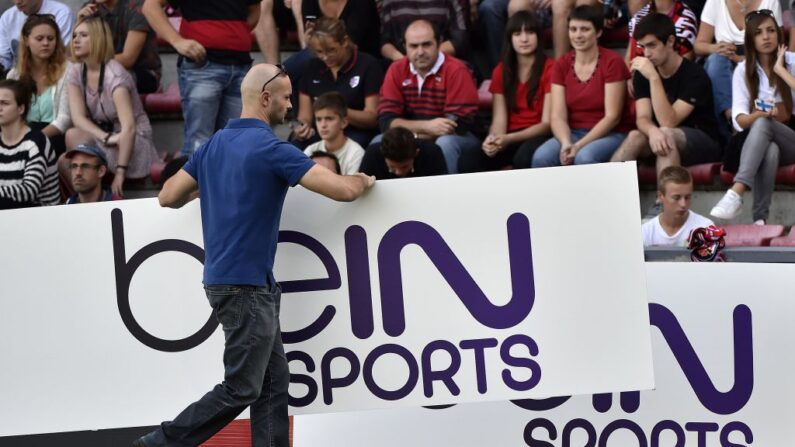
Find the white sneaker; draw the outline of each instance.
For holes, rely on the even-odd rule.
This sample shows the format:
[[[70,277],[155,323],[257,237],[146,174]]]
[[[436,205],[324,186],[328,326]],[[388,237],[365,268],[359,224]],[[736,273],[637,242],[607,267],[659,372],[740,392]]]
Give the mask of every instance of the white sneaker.
[[[766,223],[764,219],[759,219],[755,221],[754,222],[753,224],[758,226],[762,226],[766,225]]]
[[[741,213],[742,201],[742,197],[730,188],[723,197],[712,209],[710,213],[713,217],[726,220],[734,219],[736,217]]]

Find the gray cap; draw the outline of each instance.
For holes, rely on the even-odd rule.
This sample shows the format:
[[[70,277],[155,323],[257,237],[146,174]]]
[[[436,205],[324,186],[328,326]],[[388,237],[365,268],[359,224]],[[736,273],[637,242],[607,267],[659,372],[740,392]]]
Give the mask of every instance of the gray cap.
[[[107,166],[107,159],[105,154],[103,150],[95,145],[91,144],[81,144],[70,150],[65,153],[65,158],[71,158],[77,153],[82,153],[94,156],[100,159],[100,161],[102,164]]]

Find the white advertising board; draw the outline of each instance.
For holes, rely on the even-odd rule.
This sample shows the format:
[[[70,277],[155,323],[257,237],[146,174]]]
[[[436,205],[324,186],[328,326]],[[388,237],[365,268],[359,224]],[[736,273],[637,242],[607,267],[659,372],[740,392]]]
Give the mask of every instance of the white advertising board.
[[[291,369],[291,411],[296,414],[487,401],[653,388],[650,332],[638,214],[636,179],[634,164],[605,165],[379,182],[364,198],[352,203],[337,203],[296,187],[285,203],[275,273],[283,287],[282,328]],[[0,234],[4,235],[0,260],[0,336],[4,366],[0,370],[0,436],[146,425],[169,419],[221,380],[223,339],[201,289],[202,238],[198,202],[179,210],[161,209],[155,199],[3,212],[0,218]]]
[[[795,383],[792,379],[795,357],[792,353],[794,302],[791,295],[795,264],[725,264],[647,263],[656,388],[652,391],[574,397],[535,401],[496,402],[459,405],[443,409],[413,409],[302,416],[295,419],[295,447],[396,447],[400,446],[431,447],[445,446],[468,447],[496,446],[571,447],[739,447],[746,446],[779,447],[795,445],[795,428],[791,422],[795,411]]]

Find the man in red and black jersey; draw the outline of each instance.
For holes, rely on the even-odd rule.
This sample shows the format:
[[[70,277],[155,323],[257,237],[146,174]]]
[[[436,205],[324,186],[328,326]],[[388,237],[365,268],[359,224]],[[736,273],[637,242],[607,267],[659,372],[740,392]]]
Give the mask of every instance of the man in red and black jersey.
[[[461,60],[440,51],[439,31],[428,20],[420,19],[411,23],[405,31],[405,42],[407,57],[394,62],[389,68],[380,92],[379,125],[382,132],[394,127],[404,127],[410,130],[416,138],[432,140],[442,149],[449,173],[458,173],[458,159],[463,151],[480,151],[480,142],[469,130],[474,120],[477,109],[477,90],[471,72]],[[373,143],[380,141],[378,136]]]
[[[178,77],[185,125],[182,155],[189,155],[209,139],[215,131],[224,127],[229,119],[238,118],[241,112],[240,84],[252,62],[250,54],[252,45],[251,31],[258,21],[260,13],[260,0],[146,0],[142,11],[153,29],[180,53],[178,61]],[[170,24],[163,9],[168,2],[181,9],[182,21],[178,32]]]

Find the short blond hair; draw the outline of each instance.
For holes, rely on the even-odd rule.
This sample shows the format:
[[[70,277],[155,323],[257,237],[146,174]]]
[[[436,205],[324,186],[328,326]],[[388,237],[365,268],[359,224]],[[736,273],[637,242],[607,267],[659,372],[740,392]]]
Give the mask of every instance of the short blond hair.
[[[686,169],[680,166],[670,166],[665,168],[660,172],[658,182],[658,190],[660,193],[665,194],[665,188],[668,183],[683,184],[692,184],[693,181],[690,172]]]
[[[90,16],[79,19],[74,28],[75,31],[80,25],[85,24],[88,28],[89,39],[91,44],[89,54],[86,59],[90,62],[98,64],[106,63],[115,56],[115,51],[113,43],[112,32],[108,23],[100,17],[96,16]],[[74,62],[81,62],[76,60],[73,55]]]

